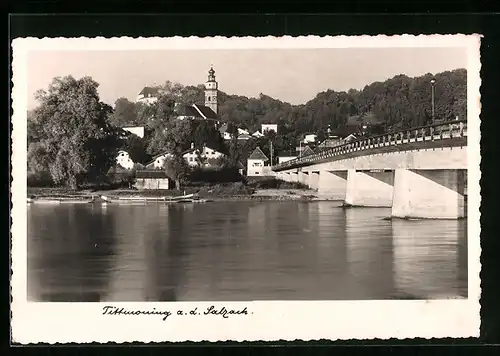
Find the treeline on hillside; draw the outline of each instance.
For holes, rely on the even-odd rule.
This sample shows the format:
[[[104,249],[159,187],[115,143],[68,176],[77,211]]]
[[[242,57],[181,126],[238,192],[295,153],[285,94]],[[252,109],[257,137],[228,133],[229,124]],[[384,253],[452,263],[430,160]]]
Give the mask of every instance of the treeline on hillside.
[[[428,74],[415,78],[399,75],[385,81],[372,83],[360,91],[352,89],[346,92],[330,90],[320,93],[314,98],[303,105],[294,106],[262,94],[258,99],[220,93],[220,101],[219,111],[222,121],[230,121],[254,131],[259,129],[261,123],[276,123],[299,135],[306,132],[317,132],[326,130],[328,126],[335,129],[345,126],[349,118],[355,116],[374,116],[376,121],[384,123],[387,128],[420,126],[428,123],[432,116],[431,79],[435,79],[435,117],[441,119],[453,119],[457,116],[461,118],[466,118],[466,96],[467,74],[465,69],[459,69],[452,71],[447,71],[436,75]]]

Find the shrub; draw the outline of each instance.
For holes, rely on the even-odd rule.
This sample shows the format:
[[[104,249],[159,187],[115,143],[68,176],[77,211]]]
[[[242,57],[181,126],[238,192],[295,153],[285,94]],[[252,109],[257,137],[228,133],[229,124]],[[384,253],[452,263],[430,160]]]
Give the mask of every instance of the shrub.
[[[27,186],[30,187],[53,187],[54,183],[49,173],[47,172],[40,172],[38,173],[28,173],[27,178]]]
[[[263,179],[253,180],[248,183],[249,186],[258,189],[308,189],[307,185],[297,182],[288,182],[274,178],[269,178],[267,179]]]
[[[196,168],[188,175],[187,180],[191,182],[202,183],[223,183],[240,182],[244,182],[244,177],[239,173],[237,168]]]

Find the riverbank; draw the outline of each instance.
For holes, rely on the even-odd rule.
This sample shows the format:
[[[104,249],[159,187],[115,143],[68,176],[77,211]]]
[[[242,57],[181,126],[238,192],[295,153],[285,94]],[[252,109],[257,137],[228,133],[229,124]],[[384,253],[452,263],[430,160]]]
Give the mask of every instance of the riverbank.
[[[64,188],[28,188],[28,198],[32,201],[56,201],[69,202],[101,201],[101,196],[105,196],[111,199],[118,199],[122,198],[144,200],[157,197],[176,197],[194,193],[202,199],[208,199],[212,201],[267,201],[274,200],[278,201],[287,200],[320,200],[315,191],[307,189],[264,189],[246,190],[232,188],[222,189],[219,187],[201,188],[188,187],[182,191],[172,190],[144,190],[124,189],[102,190],[82,190],[76,191]]]

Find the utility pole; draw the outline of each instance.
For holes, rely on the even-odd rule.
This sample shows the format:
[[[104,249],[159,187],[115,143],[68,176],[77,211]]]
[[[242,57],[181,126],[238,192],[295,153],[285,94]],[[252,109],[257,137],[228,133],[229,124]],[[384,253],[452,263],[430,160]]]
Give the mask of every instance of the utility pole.
[[[270,143],[270,152],[271,162],[271,166],[273,166],[273,145],[271,140]]]
[[[434,99],[435,95],[434,91],[435,85],[435,79],[433,79],[430,81],[431,85],[431,92],[432,110],[432,122],[434,125],[435,117],[435,106],[434,102],[435,98]]]

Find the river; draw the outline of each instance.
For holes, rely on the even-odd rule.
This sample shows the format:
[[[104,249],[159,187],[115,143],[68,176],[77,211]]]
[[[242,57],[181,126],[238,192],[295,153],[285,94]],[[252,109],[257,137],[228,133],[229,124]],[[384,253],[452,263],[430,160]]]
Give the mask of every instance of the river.
[[[339,202],[218,202],[202,204],[146,205],[108,205],[92,204],[28,205],[28,301],[83,302],[114,301],[204,301],[425,299],[467,296],[467,220],[429,220],[425,221],[385,220],[391,209],[379,208],[341,208]]]

